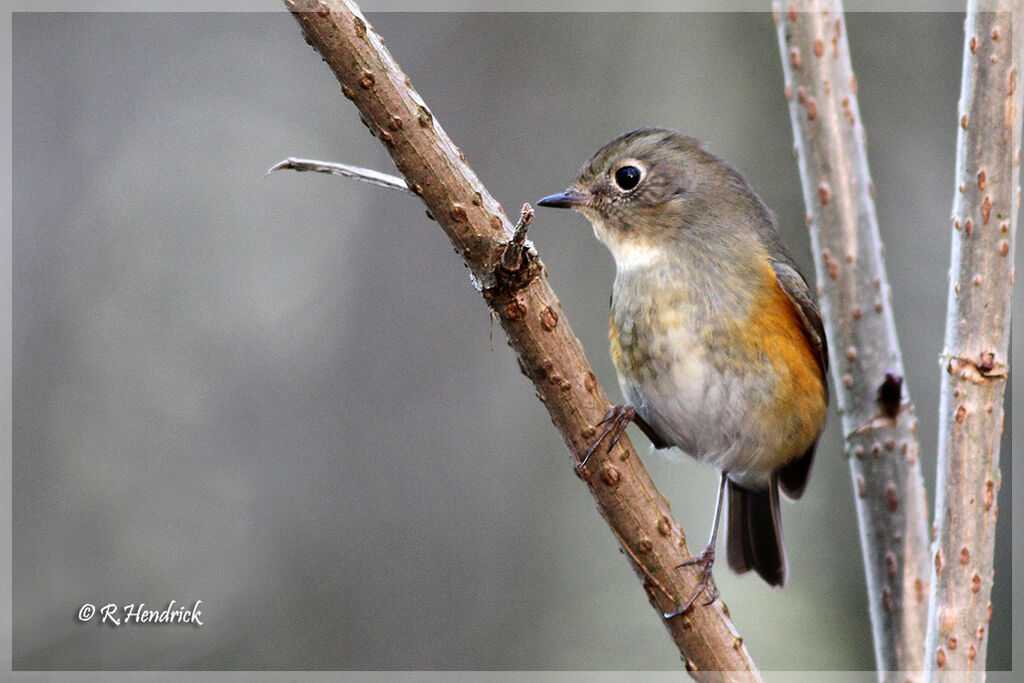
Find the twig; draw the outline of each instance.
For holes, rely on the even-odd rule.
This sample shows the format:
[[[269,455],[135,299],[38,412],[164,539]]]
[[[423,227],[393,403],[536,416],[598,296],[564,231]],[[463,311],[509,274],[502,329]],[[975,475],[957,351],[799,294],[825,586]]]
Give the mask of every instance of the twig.
[[[481,184],[460,153],[357,8],[350,0],[286,0],[309,42],[319,52],[341,82],[343,93],[355,103],[372,133],[381,140],[414,193],[419,195],[464,259],[491,309],[496,313],[523,370],[530,379],[572,454],[571,464],[580,460],[596,436],[594,425],[606,414],[610,405],[564,317],[538,258],[523,258],[511,277],[501,262],[514,233],[500,206]],[[699,569],[677,569],[689,556],[682,531],[672,517],[666,500],[657,492],[633,447],[624,437],[610,453],[600,448],[580,475],[587,482],[602,513],[630,559],[658,615],[675,609],[698,585]],[[722,603],[714,603],[665,622],[690,672],[732,671],[731,679],[761,680]]]
[[[338,163],[289,157],[273,166],[267,172],[267,176],[279,170],[293,170],[301,172],[316,172],[337,175],[355,179],[371,184],[414,194],[405,181],[401,178],[365,168]]]
[[[528,227],[534,218],[534,212],[531,204],[525,203],[522,208],[520,218],[513,231],[513,235],[504,249],[502,254],[501,263],[502,267],[510,271],[515,271],[523,268],[524,250],[529,248],[526,238]]]
[[[1018,84],[1024,40],[1020,22],[1024,11],[1011,0],[968,0],[957,144],[956,185],[953,207],[952,254],[941,388],[933,574],[929,605],[925,660],[930,680],[965,680],[964,671],[972,672],[967,680],[984,680],[993,579],[993,557],[1000,482],[999,447],[1004,418],[1003,397],[1007,379],[1014,241],[1020,197],[1018,183],[1021,148],[1021,97]]]
[[[833,372],[853,482],[865,565],[877,669],[900,681],[922,670],[928,572],[926,500],[918,459],[919,447],[913,432],[917,423],[905,384],[873,198],[873,192],[840,1],[811,2],[794,0],[774,9],[807,216]]]

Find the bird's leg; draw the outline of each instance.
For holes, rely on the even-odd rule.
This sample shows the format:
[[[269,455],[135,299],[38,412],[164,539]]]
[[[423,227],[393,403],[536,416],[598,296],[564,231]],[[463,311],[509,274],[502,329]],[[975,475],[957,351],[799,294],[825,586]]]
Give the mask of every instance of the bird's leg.
[[[712,570],[715,558],[715,548],[720,517],[723,504],[727,480],[727,472],[722,472],[718,491],[711,535],[707,546],[700,554],[681,564],[676,568],[693,565],[700,565],[702,572],[697,587],[683,605],[673,612],[665,613],[664,617],[668,619],[685,613],[702,593],[706,594],[708,598],[704,605],[711,605],[720,595],[713,579]]]

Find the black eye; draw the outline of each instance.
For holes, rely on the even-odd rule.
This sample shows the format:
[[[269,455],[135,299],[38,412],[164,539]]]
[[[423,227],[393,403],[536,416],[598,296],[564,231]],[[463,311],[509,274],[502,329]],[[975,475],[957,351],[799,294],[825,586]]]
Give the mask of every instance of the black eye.
[[[642,176],[641,170],[634,166],[627,165],[616,170],[614,175],[615,181],[619,188],[625,191],[631,190],[637,186]]]

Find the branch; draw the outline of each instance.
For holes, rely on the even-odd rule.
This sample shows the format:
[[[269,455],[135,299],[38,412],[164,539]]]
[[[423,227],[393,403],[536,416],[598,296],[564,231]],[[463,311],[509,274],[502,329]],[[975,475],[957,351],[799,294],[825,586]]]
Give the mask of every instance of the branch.
[[[933,575],[929,606],[925,661],[932,679],[962,679],[964,670],[973,672],[975,681],[984,677],[993,580],[993,557],[1000,482],[999,447],[1004,420],[1003,397],[1007,379],[1014,241],[1020,197],[1018,184],[1021,136],[1021,98],[1018,86],[1024,38],[1019,22],[1023,13],[1013,0],[968,0],[957,144],[956,182],[953,209],[952,254],[941,389]]]
[[[880,672],[919,672],[922,667],[928,568],[926,498],[918,460],[919,447],[914,432],[917,423],[905,384],[875,210],[863,128],[860,120],[841,3],[837,0],[818,3],[792,0],[783,12],[777,2],[774,9],[800,173],[833,372],[853,482],[866,574],[876,662]]]
[[[573,334],[545,277],[543,265],[525,245],[525,224],[518,239],[496,200],[487,192],[386,49],[377,34],[350,0],[286,0],[309,42],[319,52],[341,82],[343,93],[355,103],[371,131],[385,146],[413,192],[419,196],[467,263],[487,302],[501,322],[525,375],[530,378],[577,464],[597,435],[594,425],[606,414],[610,405]],[[657,492],[631,444],[624,437],[610,453],[601,447],[580,474],[590,488],[602,513],[632,564],[658,614],[672,611],[697,589],[700,569],[676,567],[690,557],[682,530],[672,518],[667,501]],[[745,670],[744,679],[760,678],[721,602],[705,607],[698,607],[665,622],[690,672]]]

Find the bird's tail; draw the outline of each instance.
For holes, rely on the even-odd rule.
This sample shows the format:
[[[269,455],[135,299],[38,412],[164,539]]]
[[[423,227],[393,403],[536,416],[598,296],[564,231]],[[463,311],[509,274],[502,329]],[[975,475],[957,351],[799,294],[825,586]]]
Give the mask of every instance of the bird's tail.
[[[726,543],[728,565],[736,572],[741,574],[752,569],[771,585],[780,587],[784,585],[787,571],[787,563],[782,541],[778,484],[774,475],[766,491],[760,491],[748,489],[728,480],[728,522]]]

